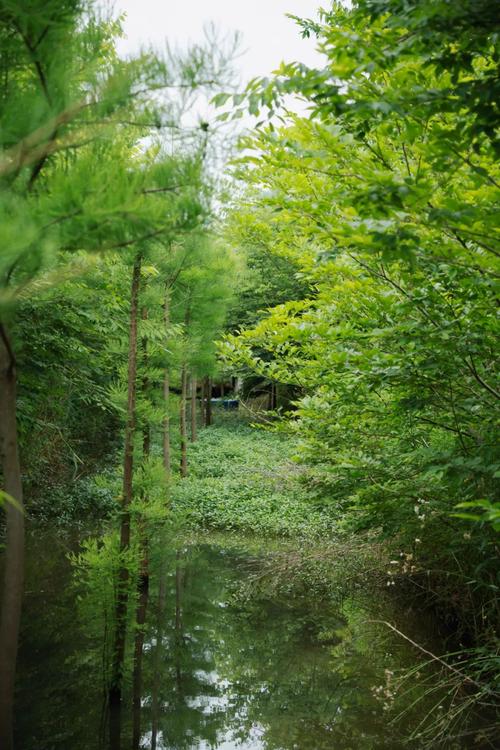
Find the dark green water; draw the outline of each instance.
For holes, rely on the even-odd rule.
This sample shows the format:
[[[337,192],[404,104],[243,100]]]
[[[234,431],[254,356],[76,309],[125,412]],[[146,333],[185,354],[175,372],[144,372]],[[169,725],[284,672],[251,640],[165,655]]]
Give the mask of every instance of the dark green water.
[[[145,632],[141,700],[141,747],[159,750],[346,750],[419,747],[418,741],[407,744],[405,739],[425,717],[429,707],[425,700],[409,706],[419,695],[418,680],[409,681],[406,697],[394,699],[394,677],[422,660],[420,653],[380,623],[368,622],[374,619],[389,619],[422,643],[433,643],[433,624],[379,592],[371,596],[366,592],[337,605],[317,597],[255,594],[242,596],[242,589],[259,571],[259,557],[265,550],[217,537],[210,542],[194,543],[176,551],[166,542],[156,542],[151,549],[151,578]],[[20,659],[16,730],[19,750],[88,750],[107,747],[106,677],[110,661],[110,615],[113,609],[112,567],[105,547],[89,547],[85,572],[71,564],[67,554],[77,547],[76,540],[40,532],[31,537]],[[131,680],[128,676],[124,699],[123,748],[131,749]],[[450,740],[449,748],[467,746]],[[131,654],[125,672],[131,676]]]

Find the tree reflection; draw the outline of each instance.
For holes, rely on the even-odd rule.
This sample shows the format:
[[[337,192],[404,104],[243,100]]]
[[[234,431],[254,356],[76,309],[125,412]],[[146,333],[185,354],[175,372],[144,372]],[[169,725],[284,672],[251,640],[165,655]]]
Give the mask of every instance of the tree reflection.
[[[173,540],[159,536],[148,540],[148,586],[130,594],[123,672],[121,748],[160,750],[237,750],[291,750],[313,747],[317,750],[402,748],[405,728],[391,721],[391,712],[385,711],[374,693],[384,680],[384,670],[410,665],[415,657],[407,645],[379,627],[366,624],[370,614],[353,601],[343,607],[349,623],[316,594],[281,597],[267,594],[263,588],[238,595],[248,578],[249,553],[212,545],[190,546],[176,551]],[[73,557],[73,584],[64,549],[56,560],[53,548],[44,541],[33,547],[28,570],[32,590],[40,591],[40,578],[50,580],[43,597],[28,597],[21,656],[20,708],[25,712],[19,730],[22,750],[104,748],[105,722],[110,720],[103,708],[112,666],[110,637],[114,632],[115,593],[112,574],[116,572],[117,536],[87,542],[79,555]],[[142,582],[138,549],[130,551],[137,568],[131,568],[131,583]],[[426,707],[421,705],[412,720],[419,721]],[[31,700],[33,688],[37,693],[36,711]],[[39,661],[36,672],[25,666]],[[406,700],[410,704],[417,694],[410,694]],[[43,548],[52,550],[45,558]]]

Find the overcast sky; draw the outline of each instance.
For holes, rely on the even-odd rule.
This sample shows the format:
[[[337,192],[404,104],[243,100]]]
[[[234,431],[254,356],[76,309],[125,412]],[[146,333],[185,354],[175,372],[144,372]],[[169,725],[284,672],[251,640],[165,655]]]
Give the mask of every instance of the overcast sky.
[[[237,62],[242,82],[254,77],[269,74],[282,60],[289,61],[298,60],[310,65],[319,63],[313,40],[303,40],[295,23],[286,17],[285,13],[306,17],[315,17],[317,9],[321,4],[321,0],[114,0],[113,5],[116,12],[126,11],[125,30],[127,38],[118,43],[120,53],[134,52],[151,43],[159,49],[163,49],[166,38],[172,46],[183,46],[190,41],[203,41],[203,26],[213,21],[222,32],[240,31],[242,35],[241,49],[245,52]]]

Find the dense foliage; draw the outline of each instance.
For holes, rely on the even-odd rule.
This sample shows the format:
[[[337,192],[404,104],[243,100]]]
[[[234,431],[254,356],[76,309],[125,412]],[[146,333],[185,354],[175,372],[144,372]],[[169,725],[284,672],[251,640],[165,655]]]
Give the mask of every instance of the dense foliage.
[[[23,494],[28,497],[28,511],[47,517],[51,494],[62,518],[83,513],[72,492],[61,505],[66,486],[99,467],[125,442],[121,488],[114,496],[115,509],[120,509],[120,541],[115,560],[117,593],[110,702],[119,718],[129,595],[137,580],[128,563],[132,549],[144,558],[146,507],[160,505],[165,514],[165,493],[171,469],[169,424],[174,405],[180,409],[183,474],[187,469],[186,410],[189,378],[193,411],[197,396],[196,379],[211,375],[215,365],[214,339],[222,326],[233,267],[227,251],[217,245],[210,228],[212,182],[207,165],[210,156],[208,124],[185,116],[196,98],[227,81],[228,56],[222,48],[193,46],[182,55],[144,53],[134,59],[122,60],[116,55],[115,40],[121,33],[120,23],[91,1],[65,0],[6,2],[0,4],[1,81],[0,86],[0,209],[1,221],[0,288],[0,498],[6,509],[6,549],[0,630],[0,744],[7,749],[14,747],[12,714],[17,645],[23,592],[25,521]],[[149,459],[153,434],[162,435],[163,460]],[[120,745],[120,726],[111,722],[111,744]],[[180,404],[170,398],[171,389],[180,391]],[[87,516],[95,510],[95,501],[86,503]]]
[[[307,279],[310,293],[273,307],[256,324],[226,338],[222,354],[235,366],[295,387],[300,394],[288,416],[288,427],[301,439],[300,459],[311,467],[310,487],[333,516],[350,532],[372,529],[413,560],[403,571],[428,592],[452,622],[489,639],[498,621],[498,428],[497,284],[499,271],[497,130],[498,110],[490,95],[498,84],[496,24],[472,9],[472,3],[358,2],[349,10],[337,4],[317,22],[301,21],[304,35],[316,34],[326,65],[313,71],[298,63],[282,66],[275,79],[251,82],[248,93],[251,110],[277,107],[284,93],[298,92],[309,105],[308,117],[288,116],[284,126],[267,125],[243,142],[246,152],[236,167],[236,176],[247,184],[246,195],[228,215],[228,235],[250,253],[257,246],[296,265],[296,278]],[[482,9],[492,15],[491,2]]]
[[[218,130],[189,111],[194,102],[229,86],[229,53],[211,44],[164,57],[148,52],[123,61],[114,50],[121,24],[90,0],[0,0],[0,499],[6,514],[5,568],[0,627],[0,745],[14,748],[12,718],[16,656],[23,592],[25,519],[88,520],[108,516],[113,530],[74,557],[82,589],[93,590],[95,638],[106,621],[103,677],[110,750],[120,750],[124,700],[132,699],[133,750],[140,748],[141,672],[150,575],[162,576],[162,563],[150,555],[166,525],[308,539],[318,547],[310,558],[287,558],[279,571],[270,565],[262,577],[287,596],[319,579],[312,573],[336,553],[357,586],[372,561],[380,584],[380,560],[391,560],[383,581],[438,612],[453,634],[463,662],[459,670],[443,661],[458,695],[464,681],[477,690],[444,717],[434,712],[427,740],[443,743],[450,728],[468,734],[470,706],[493,708],[498,698],[498,533],[500,529],[498,423],[499,135],[499,18],[494,0],[361,0],[330,4],[315,20],[295,19],[303,36],[315,37],[325,65],[311,70],[299,62],[283,63],[272,78],[251,81],[245,95],[215,94],[214,105],[231,105],[219,122],[248,111],[265,119],[243,139],[224,198],[219,197],[212,147]],[[269,410],[260,429],[212,414],[213,378],[222,397],[231,383],[252,408]],[[302,116],[288,111],[289,94],[303,99]],[[177,549],[177,597],[183,587]]]

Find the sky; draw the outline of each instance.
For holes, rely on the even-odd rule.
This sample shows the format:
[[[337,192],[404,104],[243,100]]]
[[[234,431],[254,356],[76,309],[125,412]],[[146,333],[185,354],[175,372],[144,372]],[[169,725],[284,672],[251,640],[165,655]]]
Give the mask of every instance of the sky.
[[[222,33],[241,32],[242,40],[240,48],[242,52],[235,65],[243,83],[254,77],[268,74],[277,67],[282,60],[289,61],[299,60],[309,65],[319,64],[320,60],[313,40],[303,40],[295,23],[286,17],[286,13],[304,17],[315,17],[321,0],[114,0],[113,5],[116,12],[126,12],[124,27],[127,38],[117,43],[120,54],[132,53],[151,43],[159,50],[164,49],[166,38],[172,46],[184,46],[189,42],[203,41],[203,26],[213,21]]]

